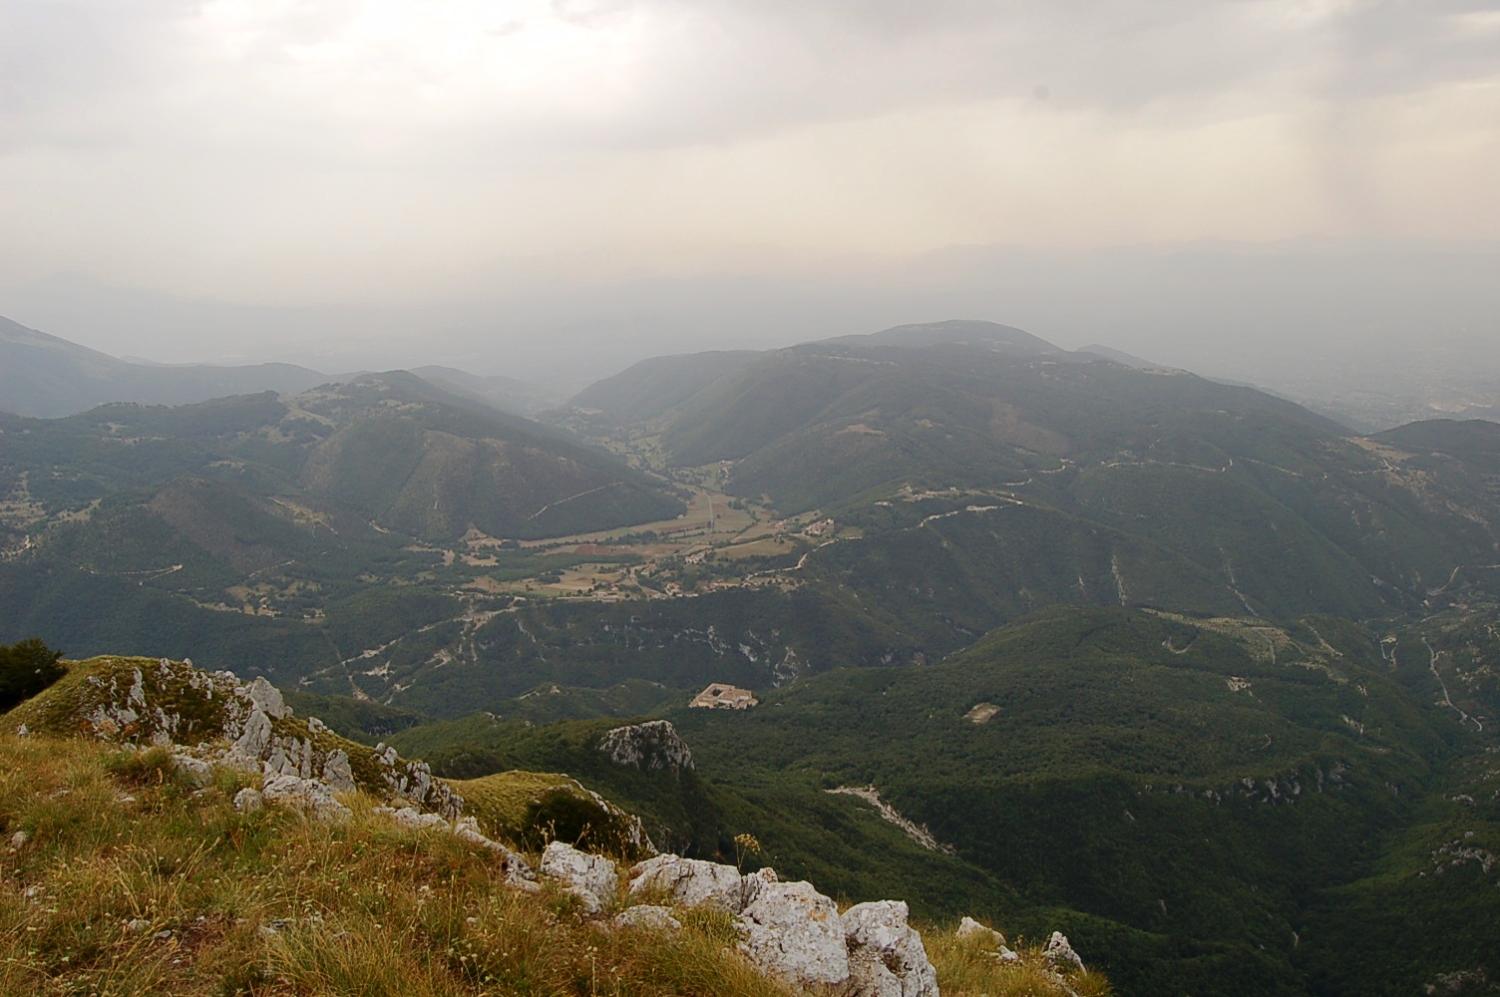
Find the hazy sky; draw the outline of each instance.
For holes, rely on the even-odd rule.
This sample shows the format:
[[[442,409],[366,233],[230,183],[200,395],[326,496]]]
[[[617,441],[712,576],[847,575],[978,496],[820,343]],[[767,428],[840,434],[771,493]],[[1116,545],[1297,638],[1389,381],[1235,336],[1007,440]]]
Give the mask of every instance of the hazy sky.
[[[534,334],[545,314],[557,333],[609,324],[614,300],[631,335],[685,283],[700,297],[723,285],[783,288],[766,317],[796,313],[799,287],[880,288],[935,261],[982,246],[1072,262],[1135,249],[1148,256],[1184,246],[1477,247],[1491,259],[1500,233],[1500,3],[1492,0],[445,0],[3,0],[0,20],[0,315],[72,324],[53,330],[119,352],[164,351],[170,359],[258,353],[207,332],[170,334],[171,315],[78,304],[70,320],[62,288],[104,285],[130,297],[238,306],[241,314],[386,315],[379,341],[400,344],[432,303],[468,302],[450,332],[500,342]],[[835,326],[873,321],[876,308],[816,310]],[[345,344],[370,324],[327,318],[329,338]],[[998,301],[963,301],[1002,321],[1021,321]]]

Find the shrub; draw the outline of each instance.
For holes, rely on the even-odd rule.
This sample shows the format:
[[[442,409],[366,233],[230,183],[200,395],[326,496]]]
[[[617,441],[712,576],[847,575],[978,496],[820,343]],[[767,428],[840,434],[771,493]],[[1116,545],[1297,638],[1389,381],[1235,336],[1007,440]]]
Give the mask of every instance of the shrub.
[[[60,663],[62,653],[50,649],[40,639],[32,638],[8,646],[0,645],[0,712],[4,712],[44,690],[63,676],[66,670]]]

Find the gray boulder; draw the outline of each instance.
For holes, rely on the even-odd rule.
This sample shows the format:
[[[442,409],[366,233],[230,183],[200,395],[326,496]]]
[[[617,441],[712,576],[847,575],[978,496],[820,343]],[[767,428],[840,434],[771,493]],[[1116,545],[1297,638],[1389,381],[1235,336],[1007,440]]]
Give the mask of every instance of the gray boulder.
[[[960,924],[956,932],[956,938],[963,940],[977,938],[981,939],[988,945],[998,948],[1005,945],[1006,939],[1002,933],[981,923],[970,917],[966,916],[961,919]]]
[[[682,907],[712,906],[730,913],[738,913],[744,905],[744,879],[736,868],[732,866],[666,854],[655,856],[631,868],[628,890],[631,896],[647,893],[663,893],[674,903]]]
[[[1053,931],[1044,949],[1043,956],[1051,963],[1058,968],[1084,970],[1084,964],[1077,952],[1073,949],[1066,936],[1059,931]]]
[[[739,950],[762,971],[798,986],[840,985],[850,978],[850,962],[843,926],[835,903],[805,882],[778,883],[770,870],[762,870],[747,878],[747,904],[735,922],[741,937]]]
[[[258,709],[272,719],[283,719],[291,714],[291,710],[286,706],[281,692],[263,677],[257,677],[249,683],[241,688],[250,701],[253,709]]]
[[[560,841],[552,841],[544,851],[539,868],[542,875],[559,881],[567,890],[581,901],[587,913],[596,914],[613,904],[618,890],[618,877],[613,863],[604,857],[587,853]]]
[[[843,989],[844,997],[940,997],[936,971],[929,960],[919,933],[908,924],[908,905],[898,901],[879,901],[859,904],[846,911],[841,918],[848,954],[850,976]]]
[[[347,819],[352,813],[346,806],[335,798],[331,789],[325,784],[316,780],[304,779],[294,775],[275,775],[267,778],[262,787],[264,801],[294,806],[307,811],[319,819],[338,820]]]
[[[393,822],[408,829],[421,830],[440,829],[446,831],[451,830],[451,825],[439,814],[422,812],[410,807],[399,808],[379,807],[374,811],[388,815]]]
[[[691,752],[670,721],[660,720],[614,728],[601,737],[598,747],[614,764],[646,770],[662,770],[674,773],[695,768]]]

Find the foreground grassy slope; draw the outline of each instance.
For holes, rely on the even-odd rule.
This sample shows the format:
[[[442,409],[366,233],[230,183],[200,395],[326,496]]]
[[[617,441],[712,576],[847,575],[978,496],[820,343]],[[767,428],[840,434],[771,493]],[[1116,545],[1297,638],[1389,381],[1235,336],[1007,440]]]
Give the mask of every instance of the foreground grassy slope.
[[[87,743],[0,737],[0,823],[8,835],[24,831],[30,839],[19,851],[0,855],[0,993],[455,993],[644,994],[715,993],[764,997],[791,993],[759,975],[706,926],[668,937],[596,930],[572,917],[569,902],[558,897],[537,899],[503,887],[498,864],[450,835],[400,831],[357,798],[354,818],[343,824],[320,823],[276,808],[242,815],[229,803],[236,784],[227,774],[201,795],[177,784],[152,756],[124,756]]]
[[[734,931],[725,916],[683,911],[681,933],[610,928],[580,917],[574,900],[549,889],[537,897],[508,888],[495,858],[449,834],[403,830],[372,810],[372,800],[357,794],[345,797],[354,814],[347,822],[323,823],[277,807],[241,814],[230,801],[247,777],[221,769],[206,789],[177,782],[167,751],[126,752],[82,739],[0,736],[0,830],[12,844],[0,853],[0,994],[375,994],[724,995],[728,997],[791,997],[798,992],[761,975],[734,951]],[[929,931],[930,949],[946,994],[1103,996],[1110,988],[1099,973],[1069,976],[1067,991],[1033,947],[1022,946],[1022,962],[1003,965],[948,931]]]

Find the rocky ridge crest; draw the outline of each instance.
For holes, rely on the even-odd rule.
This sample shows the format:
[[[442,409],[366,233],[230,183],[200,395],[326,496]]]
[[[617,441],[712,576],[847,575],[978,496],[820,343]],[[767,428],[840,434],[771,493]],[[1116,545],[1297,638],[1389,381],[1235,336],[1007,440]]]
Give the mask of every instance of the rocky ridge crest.
[[[840,913],[837,904],[806,881],[783,882],[770,867],[746,875],[734,866],[661,853],[632,866],[623,892],[614,861],[558,841],[549,842],[536,869],[519,852],[486,836],[473,816],[465,816],[463,798],[421,762],[405,760],[384,744],[372,749],[341,738],[315,718],[296,718],[277,689],[261,677],[244,684],[229,672],[202,672],[186,660],[105,658],[78,663],[56,687],[4,716],[4,733],[79,735],[134,747],[169,749],[175,774],[191,785],[209,786],[215,764],[260,774],[261,789],[243,788],[234,797],[235,808],[248,813],[268,805],[292,806],[322,820],[344,820],[352,814],[339,795],[360,791],[388,802],[373,809],[403,828],[449,834],[498,856],[507,886],[537,893],[547,881],[577,900],[579,914],[612,930],[681,931],[678,911],[712,907],[732,916],[739,953],[766,975],[834,997],[939,997],[937,974],[901,900],[860,903]],[[692,767],[691,754],[670,723],[656,722],[613,729],[600,745],[617,763],[674,771]],[[1083,966],[1063,936],[1054,933],[1046,957],[1063,969]]]

